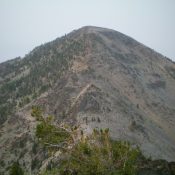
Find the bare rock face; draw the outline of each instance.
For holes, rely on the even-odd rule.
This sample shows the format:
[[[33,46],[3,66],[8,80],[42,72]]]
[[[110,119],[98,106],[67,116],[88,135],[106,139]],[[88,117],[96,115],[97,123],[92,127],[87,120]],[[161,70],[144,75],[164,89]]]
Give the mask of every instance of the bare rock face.
[[[139,145],[141,149],[146,156],[150,156],[154,159],[164,159],[168,161],[175,161],[175,85],[175,64],[167,58],[129,37],[113,30],[88,26],[72,32],[65,36],[43,46],[38,47],[24,58],[16,61],[17,67],[21,69],[20,76],[7,71],[6,76],[0,72],[1,82],[5,82],[5,78],[9,77],[10,81],[23,80],[23,85],[32,83],[32,91],[15,98],[19,101],[23,97],[37,95],[30,102],[21,107],[14,106],[14,110],[23,112],[22,117],[24,121],[28,119],[27,127],[34,128],[34,123],[29,118],[30,110],[32,105],[37,105],[42,106],[46,114],[53,114],[58,122],[64,120],[73,123],[78,123],[87,132],[91,132],[93,128],[109,128],[111,135],[114,139],[128,140],[134,145]],[[16,89],[9,92],[13,95],[21,88],[21,85],[16,84]],[[31,78],[35,75],[39,85]],[[14,120],[13,122],[20,127],[22,125]],[[8,126],[6,121],[3,128]],[[36,74],[32,74],[35,67]],[[0,152],[4,152],[4,146]],[[8,139],[8,135],[3,140]],[[9,134],[15,130],[14,128]]]

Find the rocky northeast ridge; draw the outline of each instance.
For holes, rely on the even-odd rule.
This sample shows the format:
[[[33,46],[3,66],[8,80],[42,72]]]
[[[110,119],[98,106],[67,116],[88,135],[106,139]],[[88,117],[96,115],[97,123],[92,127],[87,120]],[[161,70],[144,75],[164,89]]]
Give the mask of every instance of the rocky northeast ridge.
[[[14,159],[19,161],[29,170],[34,172],[41,164],[31,169],[32,161],[43,160],[47,156],[33,150],[35,139],[33,135],[36,122],[30,115],[32,106],[37,105],[42,107],[46,115],[51,114],[55,116],[56,122],[65,121],[73,124],[78,123],[87,133],[92,131],[93,128],[109,128],[111,135],[113,139],[128,140],[134,145],[138,145],[146,156],[155,159],[163,159],[169,161],[175,161],[175,92],[175,65],[172,61],[151,49],[131,38],[114,30],[96,27],[88,26],[74,31],[69,34],[50,42],[36,48],[23,58],[19,58],[0,64],[0,87],[1,131],[0,144],[1,170],[8,166]],[[4,110],[8,108],[8,113]]]

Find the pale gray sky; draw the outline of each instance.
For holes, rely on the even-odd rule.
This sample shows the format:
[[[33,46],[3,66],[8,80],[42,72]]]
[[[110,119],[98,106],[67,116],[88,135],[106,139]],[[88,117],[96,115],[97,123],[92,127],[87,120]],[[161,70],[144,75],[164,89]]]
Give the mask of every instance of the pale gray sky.
[[[0,62],[19,56],[23,56],[33,49],[34,47],[46,42],[50,41],[80,27],[88,25],[110,28],[121,32],[130,36],[168,57],[175,60],[175,0],[0,0]]]

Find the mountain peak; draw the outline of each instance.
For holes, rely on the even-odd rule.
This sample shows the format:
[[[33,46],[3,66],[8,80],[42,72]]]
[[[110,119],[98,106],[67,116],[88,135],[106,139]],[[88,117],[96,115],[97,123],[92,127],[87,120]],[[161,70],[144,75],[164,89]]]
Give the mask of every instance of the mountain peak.
[[[76,31],[78,31],[86,33],[92,33],[106,31],[110,32],[114,31],[112,32],[116,31],[111,29],[101,27],[93,26],[84,26],[80,28]]]
[[[90,30],[98,30],[96,31],[101,30],[111,30],[113,29],[103,28],[105,27],[92,26],[84,26],[79,29]]]
[[[154,159],[165,159],[169,161],[175,161],[175,120],[174,116],[175,112],[175,66],[172,62],[156,52],[131,38],[114,30],[92,26],[85,26],[64,36],[46,44],[39,46],[22,59],[15,59],[6,63],[0,64],[0,111],[1,133],[8,131],[8,134],[3,134],[0,138],[0,158],[6,162],[4,170],[13,159],[24,161],[28,169],[31,171],[31,165],[26,157],[31,157],[31,152],[33,137],[32,133],[36,123],[30,114],[32,106],[41,106],[46,115],[53,115],[56,123],[62,122],[77,123],[87,133],[91,131],[95,128],[109,128],[113,139],[117,139],[130,141],[134,145],[138,145],[145,155],[150,156]],[[27,142],[31,144],[23,144],[23,149],[16,149],[18,144]]]

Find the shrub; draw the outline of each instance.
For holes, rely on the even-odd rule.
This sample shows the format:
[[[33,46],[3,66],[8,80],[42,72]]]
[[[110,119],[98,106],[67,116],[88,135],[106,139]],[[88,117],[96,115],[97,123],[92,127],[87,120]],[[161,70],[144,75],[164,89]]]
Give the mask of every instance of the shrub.
[[[9,175],[24,175],[24,172],[20,166],[18,162],[14,162],[10,169]]]
[[[31,116],[35,117],[37,119],[35,120],[41,121],[42,119],[42,109],[41,111],[40,107],[37,106],[33,106],[32,109]]]
[[[62,126],[54,125],[51,116],[44,119],[41,114],[42,119],[37,126],[36,131],[36,135],[43,144],[52,152],[60,148],[62,152],[62,157],[59,161],[59,165],[52,164],[51,169],[44,172],[44,175],[48,174],[71,175],[135,175],[137,172],[137,161],[141,154],[138,148],[132,148],[128,142],[112,141],[109,135],[109,129],[102,129],[98,130],[94,129],[93,133],[91,135],[85,136],[81,130],[78,130],[78,127],[71,127],[66,125]],[[66,146],[62,143],[67,142]]]
[[[80,175],[132,175],[136,174],[137,170],[137,166],[136,165],[139,154],[140,156],[140,152],[137,148],[135,149],[131,148],[130,144],[126,142],[112,141],[110,139],[108,130],[103,130],[100,132],[96,132],[88,138],[84,140],[82,140],[68,153],[66,157],[61,163],[58,171],[59,171],[60,175],[75,175],[73,174]]]

